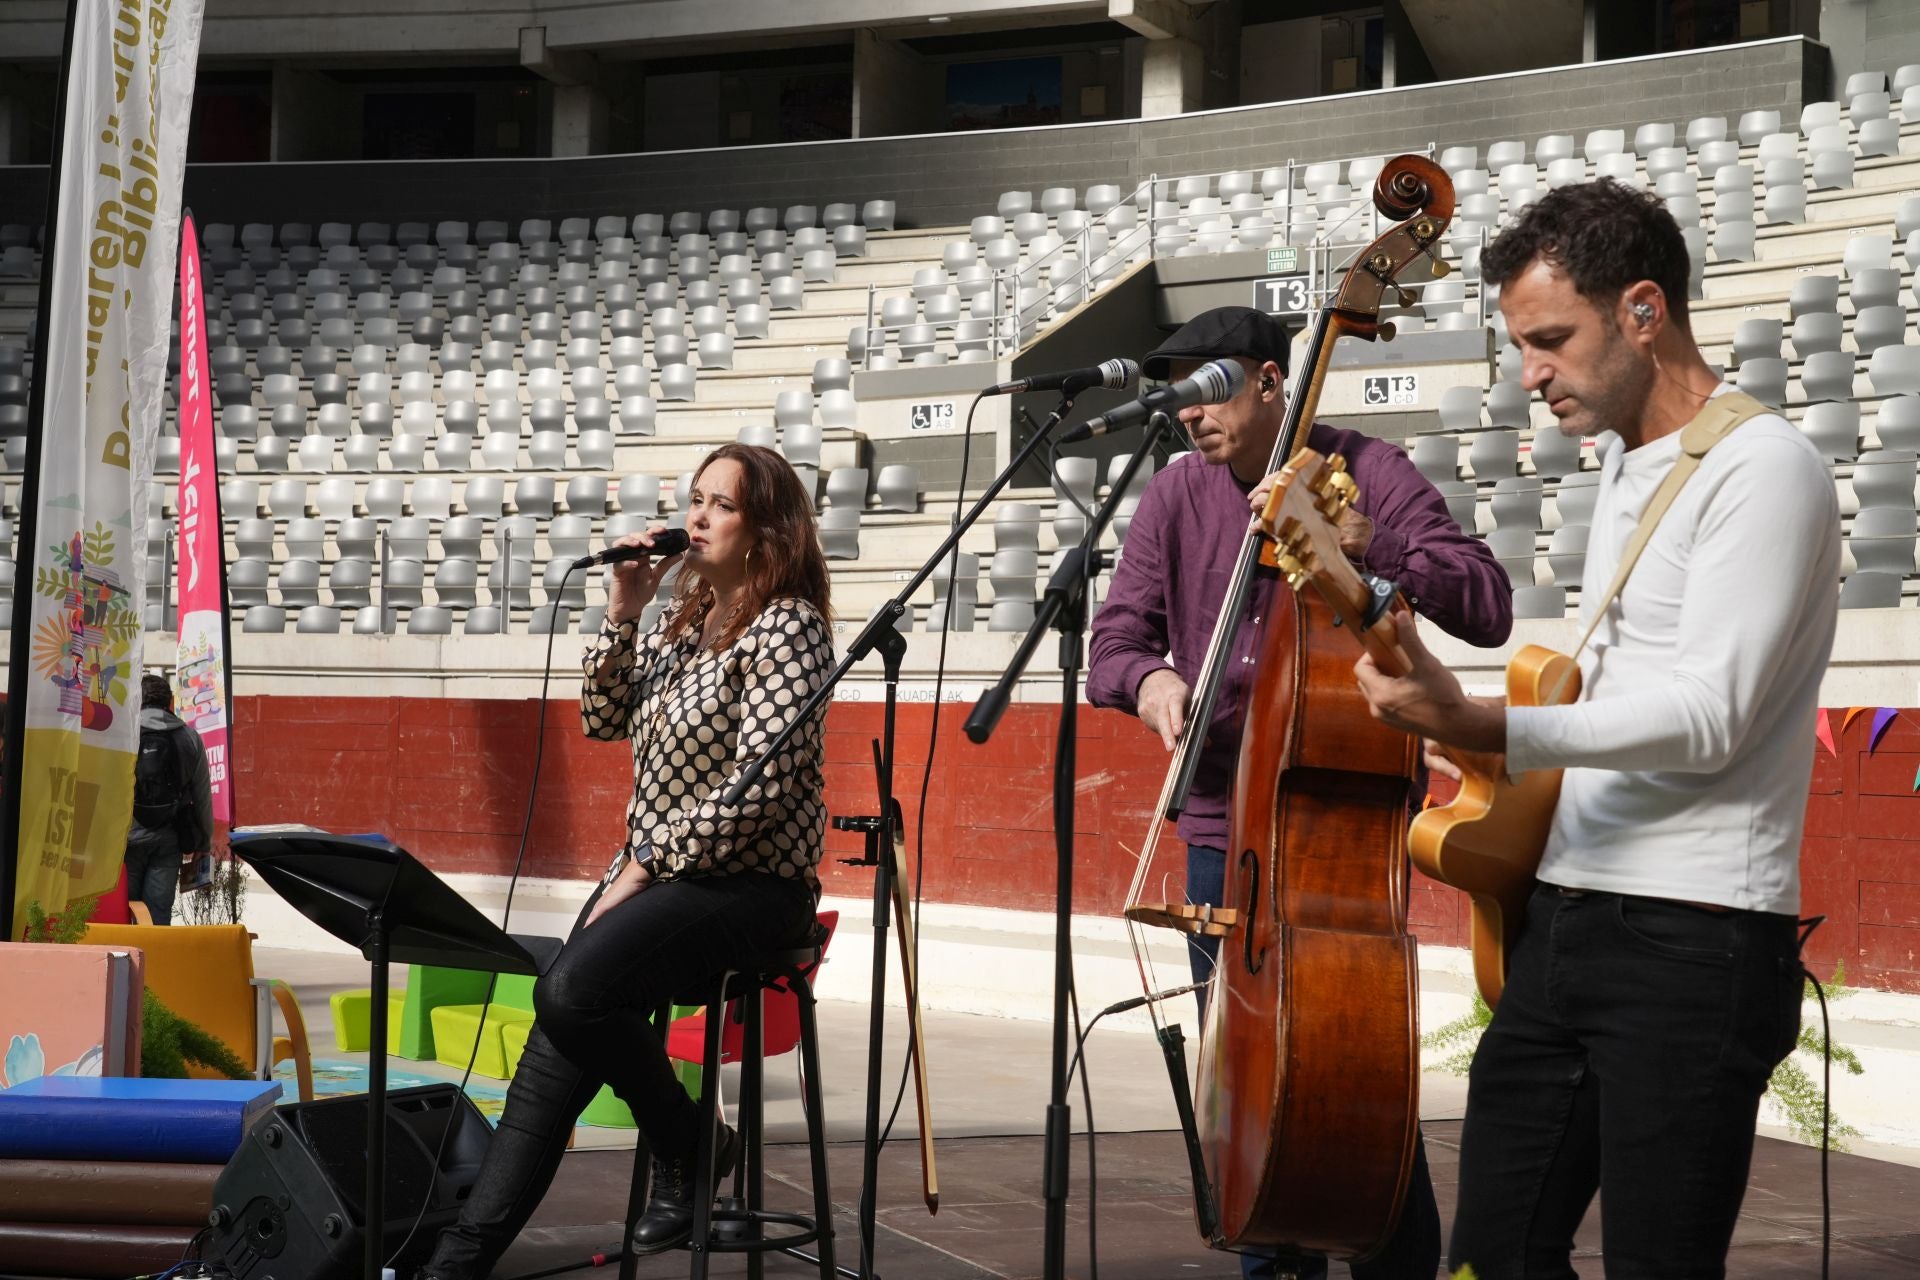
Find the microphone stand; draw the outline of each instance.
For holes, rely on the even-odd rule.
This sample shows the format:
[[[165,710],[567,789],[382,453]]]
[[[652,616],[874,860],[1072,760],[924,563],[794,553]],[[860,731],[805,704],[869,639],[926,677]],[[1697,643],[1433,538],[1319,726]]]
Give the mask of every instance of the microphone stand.
[[[1054,1013],[1050,1099],[1046,1113],[1043,1170],[1045,1217],[1043,1276],[1048,1280],[1065,1280],[1066,1210],[1071,1120],[1068,1100],[1069,998],[1072,986],[1071,914],[1074,842],[1078,684],[1090,586],[1105,560],[1098,543],[1141,465],[1171,426],[1166,412],[1155,412],[1148,418],[1143,439],[1093,519],[1080,544],[1067,554],[1053,573],[1033,623],[1001,678],[979,699],[964,728],[975,744],[987,741],[1008,706],[1015,685],[1049,627],[1060,630],[1061,712],[1053,791],[1057,869]]]
[[[952,553],[964,535],[1069,412],[1082,387],[1068,383],[1051,413],[963,516],[931,556],[891,600],[880,607],[846,649],[843,659],[755,760],[747,764],[724,798],[726,806],[737,806],[771,761],[818,711],[850,669],[877,648],[882,656],[885,686],[882,743],[876,744],[880,816],[834,819],[836,829],[864,831],[868,837],[864,856],[843,860],[850,865],[871,865],[875,867],[872,971],[862,1191],[859,1213],[861,1248],[859,1280],[874,1280],[873,1259],[876,1221],[887,962],[887,939],[893,891],[892,825],[905,825],[894,797],[893,780],[898,680],[908,644],[895,625],[915,592]]]

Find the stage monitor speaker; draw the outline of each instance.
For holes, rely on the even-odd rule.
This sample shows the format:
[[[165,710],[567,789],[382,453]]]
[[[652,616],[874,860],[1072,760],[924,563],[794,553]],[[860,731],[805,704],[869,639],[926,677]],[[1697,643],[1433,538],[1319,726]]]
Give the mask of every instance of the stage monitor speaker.
[[[247,1136],[215,1183],[210,1236],[202,1256],[224,1263],[233,1280],[357,1280],[362,1258],[368,1095],[363,1093],[279,1106]],[[382,1255],[404,1276],[428,1257],[439,1232],[453,1222],[470,1191],[492,1133],[486,1121],[457,1086],[446,1084],[394,1090],[387,1094],[387,1154]]]

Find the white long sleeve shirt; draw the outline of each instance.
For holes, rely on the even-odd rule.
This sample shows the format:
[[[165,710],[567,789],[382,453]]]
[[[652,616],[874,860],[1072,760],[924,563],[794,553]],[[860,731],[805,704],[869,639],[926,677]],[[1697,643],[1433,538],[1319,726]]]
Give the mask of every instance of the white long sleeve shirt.
[[[1509,769],[1564,768],[1562,789],[1539,877],[1557,885],[1789,913],[1799,909],[1799,853],[1810,779],[1818,694],[1836,628],[1840,548],[1839,509],[1828,467],[1796,428],[1776,414],[1744,423],[1712,450],[1680,491],[1580,661],[1585,693],[1573,706],[1507,710]],[[1679,455],[1680,432],[1628,452],[1616,442],[1605,454],[1582,583],[1582,600],[1597,606],[1649,499]]]

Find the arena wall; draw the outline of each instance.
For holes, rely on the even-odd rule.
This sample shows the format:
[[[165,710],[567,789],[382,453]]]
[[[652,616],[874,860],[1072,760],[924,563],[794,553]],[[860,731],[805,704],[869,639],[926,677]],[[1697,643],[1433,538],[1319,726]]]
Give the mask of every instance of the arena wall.
[[[1189,174],[1450,145],[1485,146],[1500,139],[1634,127],[1641,123],[1770,109],[1796,119],[1805,102],[1826,95],[1829,62],[1824,47],[1798,36],[1758,43],[1154,119],[1057,127],[565,159],[198,165],[187,168],[186,203],[204,223],[511,219],[894,198],[902,226],[953,225],[990,210],[1000,191],[1142,181],[1154,174]],[[43,217],[45,169],[22,166],[0,171],[0,222],[35,223]]]
[[[397,697],[241,696],[236,712],[235,763],[242,822],[310,822],[338,831],[382,831],[443,873],[504,876],[512,871],[538,740],[544,752],[524,876],[572,881],[600,875],[622,836],[633,768],[625,746],[587,741],[580,733],[576,702],[553,699],[541,735],[537,700]],[[1808,945],[1809,963],[1823,977],[1841,960],[1852,985],[1920,995],[1920,796],[1913,787],[1920,764],[1920,709],[1902,708],[1875,745],[1870,714],[1847,720],[1844,707],[1831,713],[1836,754],[1817,747],[1803,853],[1804,915],[1827,917]],[[925,820],[925,897],[930,903],[1047,913],[1054,902],[1055,869],[1050,782],[1058,708],[1032,702],[1015,704],[988,745],[976,747],[961,734],[966,704],[943,705]],[[1157,740],[1126,715],[1086,707],[1081,714],[1075,909],[1082,915],[1112,917],[1120,910],[1163,775],[1166,760]],[[882,725],[878,704],[840,702],[828,713],[827,806],[835,816],[871,812],[876,808],[870,744]],[[1408,909],[1411,925],[1425,946],[1464,947],[1469,939],[1463,895],[1415,875]],[[909,824],[916,824],[933,708],[921,702],[900,708],[898,789]],[[828,894],[855,899],[870,895],[871,873],[840,864],[862,850],[856,834],[829,832],[823,878]]]

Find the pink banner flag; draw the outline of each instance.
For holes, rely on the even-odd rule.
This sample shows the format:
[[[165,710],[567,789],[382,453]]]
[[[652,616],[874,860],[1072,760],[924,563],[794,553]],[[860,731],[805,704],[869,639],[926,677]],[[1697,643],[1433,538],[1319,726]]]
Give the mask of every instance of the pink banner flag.
[[[1815,729],[1817,742],[1825,748],[1830,755],[1837,756],[1829,709],[1818,709]]]
[[[196,230],[190,216],[183,217],[180,262],[180,325],[181,341],[179,411],[180,448],[177,539],[178,651],[175,677],[179,715],[198,732],[206,748],[216,821],[231,825],[233,817],[229,755],[228,687],[223,588],[223,546],[215,447],[210,399],[204,300]]]

